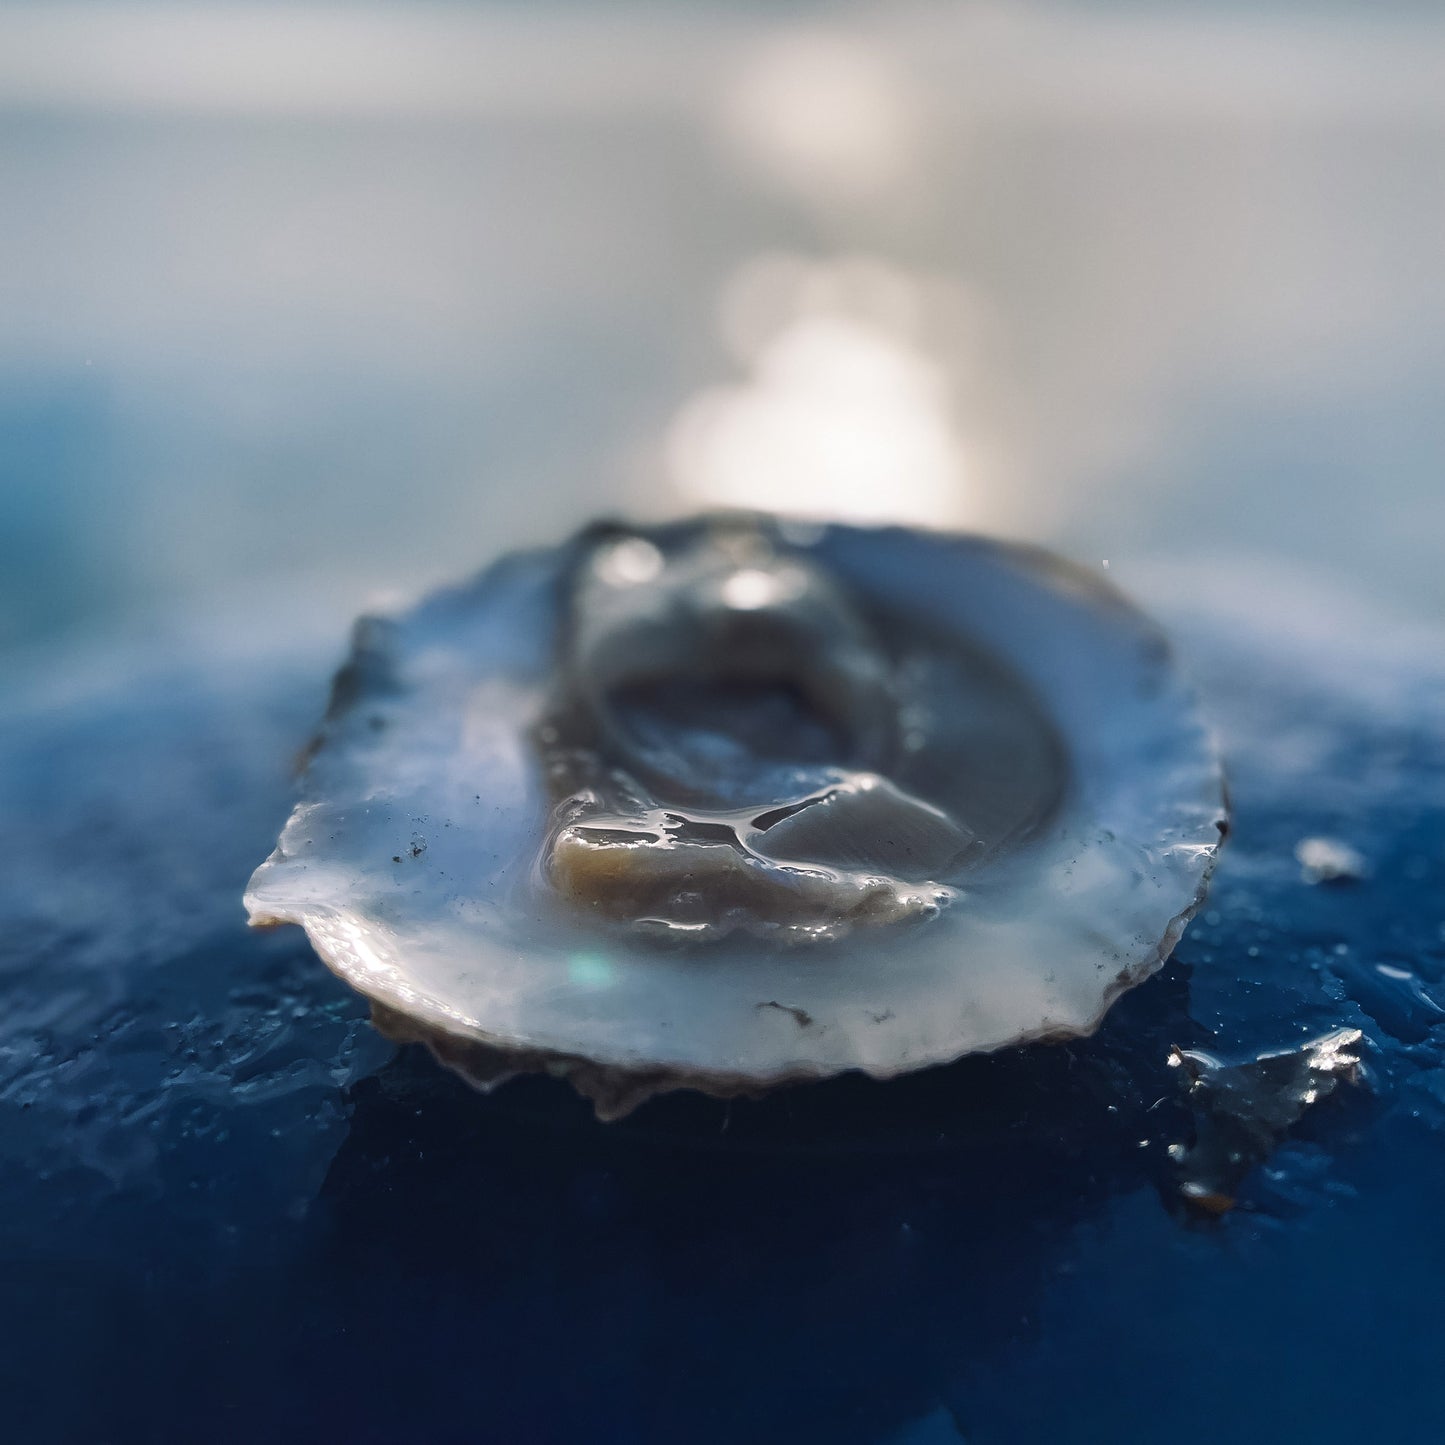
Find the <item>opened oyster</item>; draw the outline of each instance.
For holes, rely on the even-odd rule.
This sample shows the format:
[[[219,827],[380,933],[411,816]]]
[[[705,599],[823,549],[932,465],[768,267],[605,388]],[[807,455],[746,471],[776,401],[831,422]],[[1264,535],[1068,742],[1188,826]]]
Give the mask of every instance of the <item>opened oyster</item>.
[[[721,516],[651,530],[597,526],[558,549],[517,555],[396,619],[362,619],[305,773],[304,796],[246,895],[253,924],[301,923],[326,963],[372,1000],[376,1023],[394,1037],[425,1041],[439,1058],[481,1087],[532,1068],[566,1075],[610,1117],[663,1089],[687,1086],[726,1096],[854,1069],[882,1077],[1017,1042],[1091,1032],[1117,994],[1161,966],[1201,899],[1225,822],[1218,763],[1158,631],[1103,584],[1033,549],[903,530],[807,529],[754,516]]]

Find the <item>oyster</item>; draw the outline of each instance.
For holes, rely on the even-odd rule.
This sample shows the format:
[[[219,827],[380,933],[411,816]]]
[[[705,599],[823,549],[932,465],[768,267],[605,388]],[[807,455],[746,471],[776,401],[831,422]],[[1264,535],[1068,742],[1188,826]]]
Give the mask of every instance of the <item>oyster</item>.
[[[420,1042],[479,1087],[533,1068],[564,1074],[609,1117],[674,1086],[730,1096],[856,1068],[881,1078],[1001,1045],[1091,1032],[1117,994],[1161,966],[1202,897],[1226,821],[1218,760],[1158,631],[1103,583],[1032,548],[897,529],[803,528],[761,517],[724,515],[652,529],[596,526],[560,548],[516,555],[395,619],[362,619],[305,771],[302,799],[245,896],[253,924],[300,923],[327,964],[370,998],[379,1028]]]

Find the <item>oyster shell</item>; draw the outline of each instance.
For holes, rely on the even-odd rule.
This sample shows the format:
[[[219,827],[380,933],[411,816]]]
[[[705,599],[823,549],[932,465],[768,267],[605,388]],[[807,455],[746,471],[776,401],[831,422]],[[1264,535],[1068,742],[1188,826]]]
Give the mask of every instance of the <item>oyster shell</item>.
[[[857,1068],[879,1078],[1012,1043],[1091,1032],[1117,994],[1161,965],[1201,900],[1226,820],[1217,758],[1159,632],[1109,587],[1035,549],[898,529],[800,528],[757,516],[724,516],[652,529],[596,526],[558,549],[516,555],[395,619],[362,619],[305,772],[302,799],[245,896],[253,924],[300,923],[327,964],[373,1000],[376,1023],[395,1038],[424,1040],[441,1060],[484,1088],[523,1069],[564,1073],[610,1117],[662,1089],[688,1086],[727,1096]]]

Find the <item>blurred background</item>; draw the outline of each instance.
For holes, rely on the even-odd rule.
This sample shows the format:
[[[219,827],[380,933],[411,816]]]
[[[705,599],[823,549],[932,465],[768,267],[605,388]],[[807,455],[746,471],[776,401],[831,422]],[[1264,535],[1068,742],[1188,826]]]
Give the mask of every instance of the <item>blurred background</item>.
[[[1440,5],[1138,0],[859,4],[565,3],[13,3],[0,3],[0,652],[45,650],[61,637],[222,608],[334,626],[379,596],[467,573],[504,547],[556,538],[598,511],[649,517],[724,503],[982,529],[1054,544],[1082,562],[1213,591],[1283,585],[1425,622],[1445,615],[1445,17]]]

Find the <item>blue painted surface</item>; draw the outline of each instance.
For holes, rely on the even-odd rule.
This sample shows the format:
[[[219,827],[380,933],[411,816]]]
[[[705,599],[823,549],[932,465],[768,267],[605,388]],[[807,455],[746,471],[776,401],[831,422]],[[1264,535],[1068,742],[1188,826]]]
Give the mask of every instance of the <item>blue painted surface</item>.
[[[363,1006],[315,960],[299,932],[247,933],[238,894],[289,808],[288,762],[320,708],[330,653],[308,648],[247,660],[218,646],[72,659],[11,693],[0,728],[0,799],[8,862],[0,877],[0,1384],[9,1438],[34,1442],[724,1442],[1159,1441],[1427,1442],[1445,1438],[1445,1230],[1445,760],[1441,679],[1427,662],[1332,678],[1215,626],[1185,639],[1225,742],[1238,816],[1213,895],[1164,973],[1123,999],[1096,1039],[975,1059],[884,1086],[851,1079],[732,1106],[676,1095],[604,1127],[562,1085],[529,1079],[479,1098],[412,1049],[397,1053],[369,1030]],[[1343,1025],[1366,1030],[1371,1084],[1314,1109],[1222,1221],[1202,1223],[1180,1208],[1166,1150],[1192,1127],[1166,1054],[1172,1043],[1241,1058]],[[1305,885],[1291,850],[1308,834],[1339,835],[1371,860],[1368,880],[1330,888]]]

